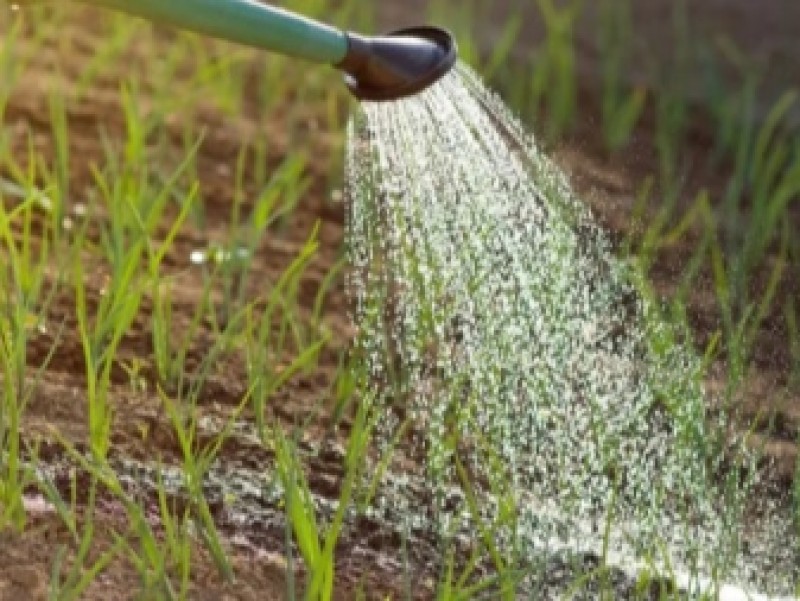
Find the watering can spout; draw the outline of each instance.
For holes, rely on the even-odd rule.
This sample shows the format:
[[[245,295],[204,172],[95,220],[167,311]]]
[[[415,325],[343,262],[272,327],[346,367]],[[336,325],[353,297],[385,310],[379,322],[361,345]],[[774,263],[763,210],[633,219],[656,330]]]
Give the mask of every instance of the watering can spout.
[[[346,83],[355,97],[365,100],[391,100],[417,93],[438,79],[452,67],[456,59],[456,45],[448,32],[432,27],[411,28],[372,38],[349,33],[283,9],[254,0],[82,0],[102,7],[119,10],[160,23],[314,62],[332,64],[346,73]]]
[[[360,100],[378,101],[398,99],[418,93],[437,81],[449,71],[455,63],[457,54],[456,45],[452,37],[447,31],[433,27],[415,27],[397,31],[384,36],[369,38],[348,32],[348,52],[345,58],[335,66],[346,73],[345,80],[350,91]]]

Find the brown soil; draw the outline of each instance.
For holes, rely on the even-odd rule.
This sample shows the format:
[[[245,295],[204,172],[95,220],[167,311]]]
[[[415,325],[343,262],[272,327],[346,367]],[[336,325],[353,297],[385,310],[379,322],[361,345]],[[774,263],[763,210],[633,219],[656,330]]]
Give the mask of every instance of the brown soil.
[[[338,132],[318,132],[290,139],[286,125],[277,114],[264,131],[256,98],[251,98],[246,113],[235,118],[201,102],[192,115],[170,115],[167,120],[176,156],[180,153],[181,126],[187,117],[202,121],[208,132],[198,155],[208,224],[203,231],[184,226],[166,263],[168,273],[175,276],[176,323],[187,324],[201,291],[202,275],[188,260],[191,251],[225,239],[232,200],[231,171],[241,147],[261,136],[270,136],[270,165],[276,165],[293,147],[305,144],[315,157],[309,168],[313,184],[288,222],[271,232],[258,250],[249,294],[263,293],[263,283],[274,281],[305,242],[315,221],[320,220],[319,250],[300,287],[300,306],[309,315],[322,280],[339,258],[343,236],[343,207],[330,201],[330,163],[339,151]],[[60,445],[52,444],[52,429],[81,449],[87,440],[85,371],[71,293],[65,291],[50,310],[47,321],[55,326],[32,336],[28,361],[32,370],[40,365],[54,344],[57,348],[26,410],[23,428],[27,442],[43,441],[39,458],[63,470],[55,481],[68,491],[67,459]],[[3,125],[20,153],[26,152],[29,132],[38,151],[49,157],[53,154],[47,91],[75,79],[92,59],[93,43],[102,32],[96,13],[89,10],[78,13],[72,26],[60,32],[61,48],[51,44],[24,73],[5,111]],[[137,387],[121,365],[113,373],[113,460],[161,458],[163,462],[175,462],[179,455],[174,434],[157,395],[145,300],[142,314],[123,341],[120,356],[139,359],[144,387]],[[286,597],[287,568],[282,529],[258,523],[244,528],[226,524],[223,504],[213,506],[228,537],[228,546],[237,579],[226,584],[199,544],[192,579],[192,599],[281,599]],[[59,517],[31,491],[29,521],[23,533],[0,536],[0,599],[46,599],[57,548],[65,546],[67,566],[76,546]],[[586,142],[596,137],[589,123],[575,136],[580,143],[556,150],[556,157],[572,177],[578,191],[588,200],[612,233],[620,236],[629,230],[628,218],[639,180],[649,172],[646,157],[627,169]],[[123,133],[117,80],[102,80],[85,98],[68,106],[73,201],[78,202],[91,185],[90,164],[102,160],[101,127],[117,140]],[[294,378],[275,398],[270,411],[288,424],[313,416],[319,400],[328,401],[339,358],[353,336],[343,284],[338,281],[326,299],[323,322],[334,336],[315,373]],[[760,353],[745,395],[754,410],[769,408],[783,424],[779,434],[768,438],[768,450],[776,459],[781,479],[793,474],[800,414],[798,399],[792,396],[778,406],[787,360],[780,335],[766,329],[761,348],[775,351]],[[403,587],[397,568],[356,553],[356,544],[345,539],[339,554],[337,598],[352,599],[359,588],[377,599]],[[244,393],[243,367],[232,357],[219,364],[202,394],[201,405],[204,415],[223,418],[231,413]],[[85,599],[137,598],[140,584],[133,566],[118,560],[93,582]],[[317,494],[336,498],[342,458],[314,457],[311,484]],[[95,556],[108,546],[113,532],[124,532],[120,509],[108,500],[98,508]],[[236,437],[222,449],[222,462],[238,465],[268,464],[273,458],[256,456],[256,449]],[[717,326],[704,291],[699,290],[692,306],[700,344]],[[680,264],[680,247],[665,258],[657,271],[656,288],[666,293],[674,286],[677,271],[669,265]],[[89,303],[97,301],[102,293],[103,268],[87,261]],[[135,45],[125,57],[125,65],[141,74],[148,69]],[[201,333],[189,361],[197,363],[213,334],[210,327]],[[323,418],[317,431],[336,439]],[[397,549],[397,540],[375,542]],[[645,130],[640,135],[641,148],[647,148]],[[703,153],[701,144],[692,150]]]

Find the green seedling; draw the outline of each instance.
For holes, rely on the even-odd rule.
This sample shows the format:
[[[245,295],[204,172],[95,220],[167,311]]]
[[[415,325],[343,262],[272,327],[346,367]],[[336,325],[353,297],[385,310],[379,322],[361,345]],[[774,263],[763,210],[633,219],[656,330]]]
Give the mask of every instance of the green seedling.
[[[92,481],[88,491],[88,499],[83,510],[85,523],[79,536],[74,556],[67,567],[65,558],[67,551],[66,547],[60,547],[56,551],[51,573],[48,598],[54,601],[72,601],[81,599],[93,582],[123,551],[123,540],[118,540],[111,547],[99,554],[96,559],[90,558],[92,547],[96,540],[96,527],[93,520],[97,497],[97,481]],[[77,509],[73,505],[73,512]]]
[[[366,468],[365,459],[370,439],[372,424],[369,420],[369,405],[361,404],[355,418],[349,439],[345,457],[345,474],[342,482],[336,511],[330,523],[323,529],[318,526],[313,498],[305,477],[300,459],[297,454],[296,443],[286,437],[280,428],[273,429],[269,440],[263,441],[275,449],[277,471],[283,486],[287,521],[308,570],[308,576],[303,597],[310,601],[318,600],[329,601],[334,595],[335,550],[344,525],[344,520],[354,496],[357,484],[361,479]]]
[[[545,43],[539,54],[531,84],[534,101],[544,100],[548,120],[544,130],[548,136],[554,139],[567,132],[575,122],[577,110],[576,65],[576,58],[574,46],[574,29],[582,8],[582,0],[573,0],[560,9],[552,0],[535,0],[546,29]]]
[[[628,45],[632,34],[632,27],[629,2],[606,0],[600,4],[600,25],[598,30],[602,77],[602,120],[605,142],[611,151],[620,150],[628,143],[644,108],[647,95],[644,88],[638,86],[629,92],[625,91],[626,85],[623,80],[624,71],[630,60],[630,49]]]
[[[22,71],[23,62],[20,58],[13,50],[15,47],[22,28],[22,20],[18,19],[13,19],[10,26],[5,34],[6,38],[4,42],[0,47],[0,79],[3,83],[2,89],[0,89],[0,117],[2,117],[5,113],[9,98]],[[5,136],[3,136],[3,140],[5,145]]]
[[[108,22],[108,35],[98,42],[98,47],[82,70],[81,74],[75,85],[72,95],[74,101],[83,101],[89,96],[100,78],[112,76],[116,73],[116,65],[123,60],[125,51],[129,48],[133,40],[141,34],[141,28],[139,23],[131,23],[129,19],[116,15],[109,15]]]
[[[268,293],[263,309],[258,312],[248,311],[248,343],[246,349],[246,364],[249,381],[254,388],[253,401],[257,428],[263,437],[266,432],[265,414],[268,401],[276,391],[297,374],[308,370],[313,366],[320,351],[327,341],[325,337],[307,344],[302,330],[300,317],[296,312],[298,288],[300,279],[317,251],[316,227],[301,251],[284,271]],[[288,363],[283,363],[287,356],[294,356]],[[292,346],[286,339],[292,334]]]
[[[650,67],[657,76],[659,81],[669,82],[659,90],[655,100],[656,118],[655,147],[659,160],[659,173],[661,184],[668,194],[674,189],[676,184],[681,178],[681,171],[685,166],[679,161],[679,150],[683,144],[688,123],[688,90],[689,56],[691,45],[689,36],[687,6],[685,0],[673,3],[672,20],[672,29],[676,39],[674,56],[671,64],[661,67],[662,72],[658,73],[658,67]]]
[[[230,581],[233,577],[233,572],[203,490],[204,477],[217,457],[226,439],[230,436],[234,423],[249,402],[249,391],[243,398],[213,442],[201,449],[197,449],[196,435],[197,431],[197,413],[195,403],[191,401],[184,410],[162,392],[161,397],[173,428],[177,436],[183,459],[182,468],[192,516],[202,539],[212,556],[220,573]]]
[[[5,454],[0,473],[0,530],[11,525],[19,530],[25,525],[25,513],[22,501],[23,492],[30,483],[31,476],[21,463],[22,454],[25,450],[21,432],[21,421],[26,407],[53,355],[55,348],[50,349],[32,376],[29,369],[28,339],[49,327],[45,317],[59,287],[47,275],[47,267],[53,258],[59,225],[56,215],[41,202],[42,194],[32,183],[36,169],[35,159],[29,154],[29,167],[24,186],[14,184],[12,190],[0,190],[0,245],[6,259],[0,270],[0,378],[2,385],[0,401],[0,441]],[[42,228],[41,238],[34,244],[32,232],[37,226]]]

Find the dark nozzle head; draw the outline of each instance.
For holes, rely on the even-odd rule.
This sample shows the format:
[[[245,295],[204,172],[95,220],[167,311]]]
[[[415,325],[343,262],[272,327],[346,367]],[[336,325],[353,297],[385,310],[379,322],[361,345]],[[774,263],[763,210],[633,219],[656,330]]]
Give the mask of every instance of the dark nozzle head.
[[[345,81],[350,90],[359,100],[380,101],[393,100],[416,94],[438,80],[451,69],[457,58],[456,44],[451,34],[443,29],[428,26],[403,29],[378,37],[366,37],[348,33],[349,49],[348,54],[336,67],[345,72]]]

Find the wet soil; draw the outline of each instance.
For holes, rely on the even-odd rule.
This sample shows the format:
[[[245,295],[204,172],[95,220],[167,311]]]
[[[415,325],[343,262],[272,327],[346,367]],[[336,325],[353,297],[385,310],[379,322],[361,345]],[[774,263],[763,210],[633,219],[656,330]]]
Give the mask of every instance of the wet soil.
[[[165,265],[174,280],[175,322],[186,325],[202,293],[203,273],[189,261],[191,251],[226,239],[233,193],[231,172],[241,148],[263,135],[270,138],[268,165],[273,167],[295,148],[304,146],[313,158],[307,169],[313,183],[288,221],[270,231],[257,250],[248,295],[263,293],[304,245],[314,224],[319,221],[319,250],[302,279],[299,296],[301,311],[308,316],[327,272],[339,261],[343,239],[343,205],[331,200],[331,163],[339,161],[341,132],[289,129],[279,114],[265,122],[253,97],[243,115],[232,116],[201,101],[191,113],[169,115],[165,122],[174,155],[180,157],[182,127],[187,118],[202,123],[207,132],[199,151],[200,178],[204,192],[205,228],[184,226]],[[262,484],[274,459],[252,440],[252,415],[245,411],[238,429],[221,451],[208,492],[209,502],[226,539],[236,579],[225,583],[211,559],[198,542],[191,599],[286,599],[288,567],[279,499]],[[25,442],[38,445],[38,464],[66,494],[75,465],[52,432],[84,451],[88,437],[85,370],[71,291],[59,294],[48,312],[48,330],[31,334],[27,361],[32,373],[56,347],[26,409],[23,425]],[[111,458],[131,487],[143,486],[145,497],[154,477],[149,471],[154,460],[176,466],[181,452],[158,394],[147,314],[152,308],[146,299],[140,314],[121,344],[120,357],[141,365],[135,379],[120,364],[114,369],[111,399],[114,415]],[[312,419],[317,424],[303,447],[312,490],[322,506],[339,496],[347,418],[335,429],[324,411],[320,419],[319,406],[330,408],[336,369],[355,333],[348,316],[344,283],[338,278],[323,306],[323,323],[333,335],[314,372],[293,378],[278,394],[268,411],[286,426]],[[73,82],[92,60],[94,43],[104,30],[96,12],[82,9],[60,34],[61,44],[49,44],[25,70],[3,114],[3,126],[17,152],[24,153],[30,140],[46,158],[55,155],[47,95],[52,86]],[[632,228],[629,219],[640,180],[649,173],[647,129],[640,131],[633,163],[604,155],[591,141],[597,137],[589,118],[575,136],[575,143],[554,149],[554,155],[613,236],[623,237]],[[403,543],[390,525],[364,520],[342,541],[338,553],[336,598],[351,599],[362,589],[371,599],[409,590],[422,599],[428,597],[436,575],[425,568],[423,550],[408,560],[415,564],[413,585],[403,578],[404,567],[397,561]],[[29,521],[23,532],[0,535],[0,599],[45,599],[58,547],[66,549],[65,566],[77,548],[74,540],[52,508],[32,489],[28,498]],[[749,416],[767,410],[781,428],[762,431],[768,452],[774,458],[777,477],[788,484],[794,469],[800,414],[797,396],[784,394],[788,350],[779,330],[765,328],[754,369],[743,392]],[[68,104],[72,202],[77,205],[92,186],[91,165],[104,157],[101,129],[112,139],[122,139],[124,127],[116,78],[104,78],[82,100]],[[246,378],[240,361],[228,356],[219,362],[202,392],[199,404],[205,426],[199,434],[213,439],[216,424],[233,414],[244,392]],[[159,598],[142,592],[133,565],[117,560],[93,582],[84,599]],[[123,513],[111,497],[98,502],[95,555],[109,546],[114,532],[124,532]],[[719,327],[707,287],[699,286],[690,306],[699,345]],[[655,271],[655,287],[665,294],[674,288],[687,249],[674,248],[663,256]],[[104,268],[88,258],[86,289],[91,303],[101,298]],[[197,365],[214,334],[210,325],[202,330],[190,354],[189,365]],[[133,45],[123,62],[146,79],[147,68],[142,50]],[[226,501],[232,494],[249,512],[242,513]],[[302,583],[302,567],[293,568]],[[706,150],[698,141],[693,153]]]

